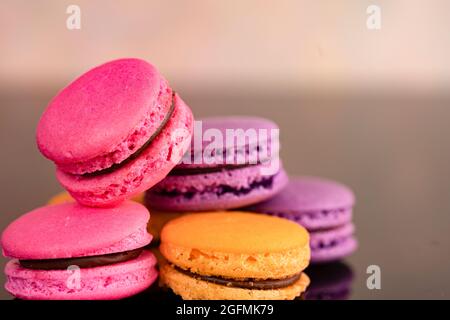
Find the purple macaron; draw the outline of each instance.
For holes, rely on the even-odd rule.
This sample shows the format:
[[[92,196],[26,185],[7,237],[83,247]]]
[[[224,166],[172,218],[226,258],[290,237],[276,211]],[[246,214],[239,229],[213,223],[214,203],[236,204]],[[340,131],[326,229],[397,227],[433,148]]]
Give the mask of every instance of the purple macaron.
[[[272,215],[288,219],[302,225],[310,232],[311,262],[316,263],[333,261],[344,257],[355,251],[357,247],[357,242],[354,236],[354,226],[352,222],[352,210],[355,200],[354,194],[348,187],[333,181],[312,177],[291,178],[287,186],[274,197],[264,202],[245,208],[248,210]]]
[[[195,122],[193,138],[191,148],[180,163],[171,171],[167,177],[146,193],[146,202],[149,207],[167,211],[194,211],[221,210],[242,207],[266,200],[278,193],[287,183],[288,179],[278,156],[279,146],[278,141],[279,127],[273,122],[266,119],[254,117],[221,117],[201,119]]]

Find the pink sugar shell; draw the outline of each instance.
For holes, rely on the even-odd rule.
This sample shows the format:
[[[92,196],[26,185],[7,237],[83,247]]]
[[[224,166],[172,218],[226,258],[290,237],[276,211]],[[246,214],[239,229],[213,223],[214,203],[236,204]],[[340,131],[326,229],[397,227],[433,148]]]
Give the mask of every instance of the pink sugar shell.
[[[44,300],[99,300],[122,299],[136,294],[146,289],[156,280],[158,273],[156,269],[156,257],[149,251],[145,250],[138,258],[128,261],[111,265],[93,268],[79,269],[79,281],[74,281],[77,271],[69,270],[34,270],[21,267],[17,260],[12,260],[6,265],[5,270],[7,281],[4,288],[13,295],[21,299]]]
[[[86,160],[110,152],[129,136],[156,102],[161,88],[162,77],[153,65],[139,59],[121,59],[108,62],[90,70],[82,75],[66,87],[54,97],[40,119],[37,130],[37,139],[38,147],[45,156],[57,163],[72,163]],[[156,116],[153,130],[154,132],[163,119]]]
[[[110,173],[92,177],[82,177],[69,174],[57,169],[57,178],[64,188],[80,203],[87,206],[99,207],[112,206],[117,204],[129,198],[150,188],[163,179],[180,160],[190,145],[193,125],[193,117],[190,109],[181,99],[178,95],[175,95],[175,109],[171,118],[163,129],[151,144],[139,157],[122,167]]]
[[[147,233],[147,223],[150,217],[147,209],[142,205],[131,201],[127,201],[117,207],[105,209],[100,208],[96,209],[82,206],[76,203],[69,203],[38,208],[22,216],[10,224],[2,234],[1,243],[5,256],[18,259],[46,259],[67,258],[99,255],[126,251],[143,247],[151,242],[152,236]]]
[[[72,82],[53,98],[40,119],[37,130],[37,144],[43,155],[52,160],[57,166],[57,177],[60,182],[79,203],[88,206],[98,207],[113,206],[135,195],[148,189],[161,180],[180,160],[189,147],[193,128],[193,119],[192,112],[179,96],[175,95],[167,82],[154,66],[141,59],[128,58],[111,61],[90,70]],[[144,150],[139,151],[161,127],[167,116],[173,102],[174,110],[164,127]],[[83,174],[97,172],[119,164],[123,164],[111,172],[104,172],[97,175],[82,176]],[[138,151],[142,152],[133,160],[124,162]]]

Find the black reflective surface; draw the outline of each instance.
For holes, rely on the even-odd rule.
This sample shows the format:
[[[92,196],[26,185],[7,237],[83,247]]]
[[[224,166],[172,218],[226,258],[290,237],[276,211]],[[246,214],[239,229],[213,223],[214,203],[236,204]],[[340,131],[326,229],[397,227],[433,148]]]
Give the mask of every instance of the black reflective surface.
[[[323,176],[349,185],[355,192],[357,199],[354,216],[359,247],[358,251],[343,263],[309,269],[312,280],[310,291],[305,294],[305,298],[392,299],[396,298],[413,299],[450,299],[450,199],[450,151],[448,139],[450,135],[450,97],[440,94],[419,95],[413,92],[350,92],[339,94],[316,95],[308,92],[237,92],[215,88],[199,91],[175,88],[192,108],[196,117],[203,116],[235,114],[257,115],[274,119],[281,127],[281,155],[285,166],[290,174]],[[1,178],[0,229],[4,229],[6,225],[21,214],[45,203],[52,195],[61,190],[55,178],[53,165],[39,154],[35,144],[35,128],[39,117],[49,99],[60,88],[51,88],[42,92],[0,92],[0,143],[2,150],[0,161]],[[366,283],[368,277],[367,268],[371,265],[379,266],[381,271],[381,290],[369,290]],[[174,294],[151,290],[135,298],[152,299],[172,299]],[[0,299],[11,299],[4,289],[0,289]],[[5,259],[0,257],[0,267],[4,267]],[[4,283],[4,274],[0,273],[0,284]]]

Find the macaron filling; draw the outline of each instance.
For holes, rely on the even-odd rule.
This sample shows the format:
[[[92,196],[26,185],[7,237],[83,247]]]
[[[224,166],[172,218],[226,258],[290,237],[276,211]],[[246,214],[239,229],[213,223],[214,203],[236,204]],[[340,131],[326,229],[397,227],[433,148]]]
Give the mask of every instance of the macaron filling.
[[[240,288],[244,289],[265,290],[270,290],[284,288],[294,284],[301,278],[302,272],[280,279],[250,279],[252,278],[244,279],[233,279],[217,276],[210,276],[202,275],[180,268],[176,266],[173,266],[176,270],[186,275],[194,278],[200,280],[210,282],[215,284],[222,285],[228,287]]]
[[[64,270],[73,265],[77,266],[80,268],[92,268],[115,264],[132,260],[138,258],[142,253],[144,249],[141,248],[131,250],[122,252],[107,254],[94,256],[80,257],[56,259],[25,260],[19,260],[21,267],[29,269],[40,270]]]
[[[255,166],[260,164],[262,164],[258,162],[258,163],[250,165],[249,164],[235,165],[224,164],[213,167],[194,167],[190,168],[184,167],[175,167],[169,174],[169,176],[176,176],[195,175],[202,174],[213,173],[230,170],[239,169],[251,166]]]
[[[150,146],[153,141],[165,127],[172,116],[175,108],[174,99],[175,92],[173,92],[170,107],[163,120],[155,131],[145,143],[127,158],[120,162],[112,164],[110,167],[103,169],[91,172],[83,173],[78,176],[85,177],[93,177],[114,172],[115,170],[119,169],[137,158]]]
[[[265,189],[271,189],[273,184],[274,179],[276,175],[264,177],[258,180],[252,181],[247,187],[235,188],[228,185],[222,184],[215,186],[207,186],[201,191],[199,191],[194,188],[190,188],[186,190],[176,190],[178,189],[171,190],[163,189],[163,188],[151,191],[156,195],[170,198],[179,197],[183,197],[187,199],[191,199],[197,195],[201,195],[207,193],[212,193],[218,196],[222,196],[225,194],[232,194],[236,196],[239,196],[248,194],[254,190],[262,188]]]
[[[337,247],[348,241],[353,239],[353,235],[347,235],[345,236],[337,237],[333,239],[325,240],[320,239],[322,240],[311,241],[311,250],[316,250],[327,249],[335,247]]]
[[[342,226],[315,231],[311,232],[310,242],[310,246],[312,250],[316,250],[327,249],[337,247],[349,241],[353,241],[354,229],[354,224],[347,224]]]

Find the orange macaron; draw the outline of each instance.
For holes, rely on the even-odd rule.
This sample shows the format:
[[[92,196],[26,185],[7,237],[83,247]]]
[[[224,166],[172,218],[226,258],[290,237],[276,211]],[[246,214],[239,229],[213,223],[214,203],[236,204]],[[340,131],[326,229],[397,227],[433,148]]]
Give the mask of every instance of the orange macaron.
[[[213,212],[188,214],[167,223],[162,230],[160,250],[167,262],[161,266],[161,281],[184,299],[293,299],[304,292],[309,283],[309,279],[302,271],[308,266],[310,258],[309,236],[306,230],[297,224],[280,218],[244,212]]]

